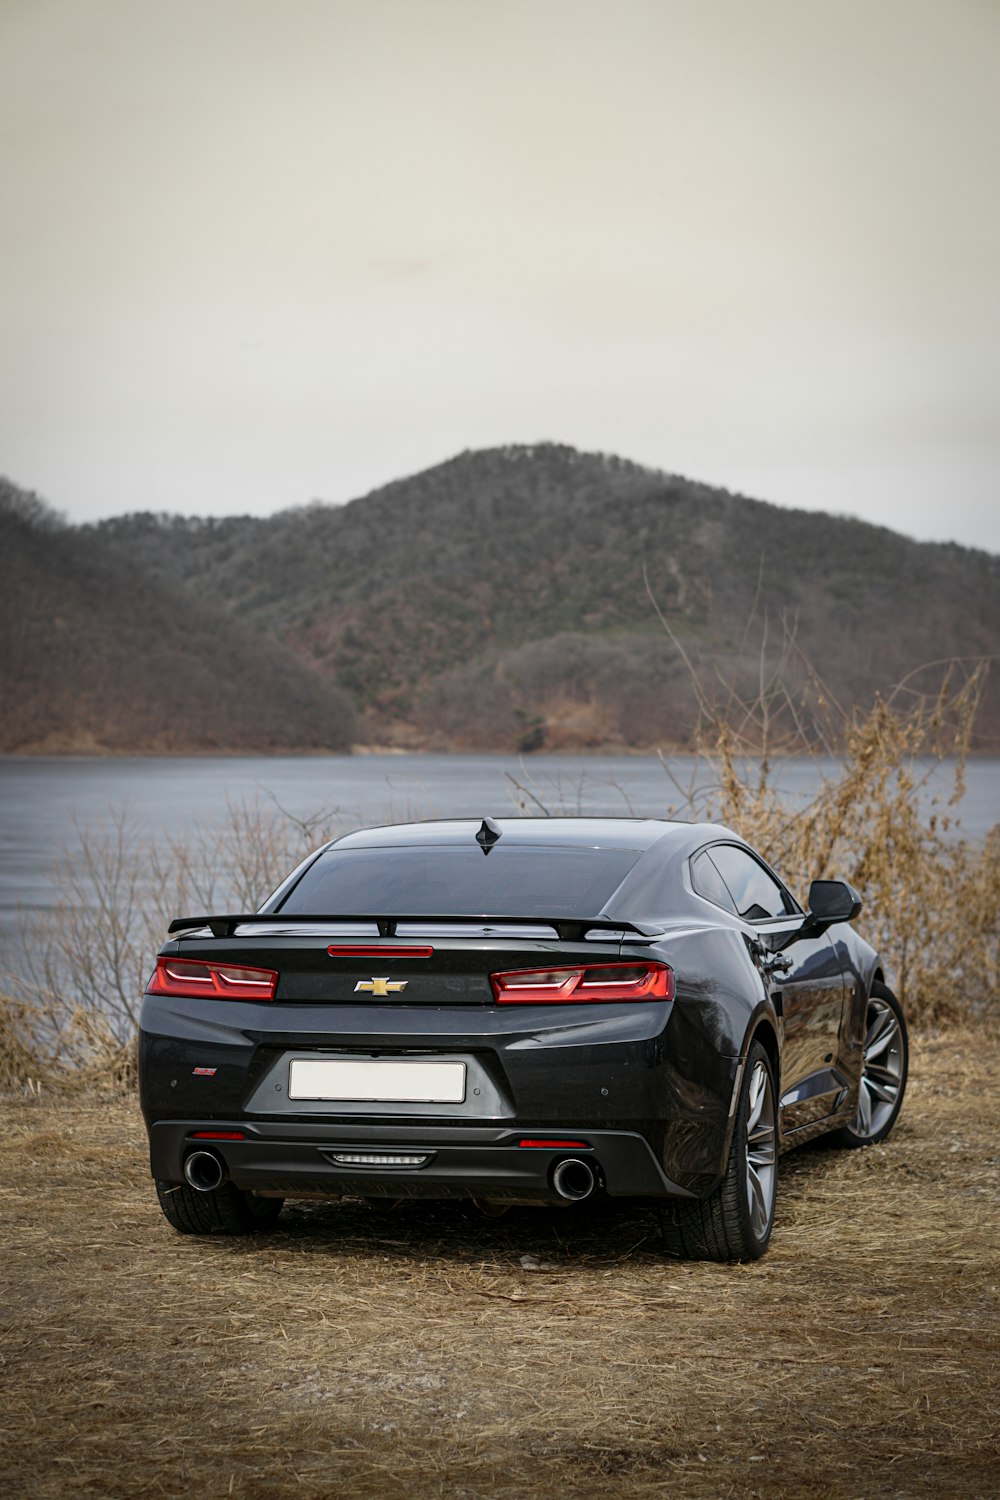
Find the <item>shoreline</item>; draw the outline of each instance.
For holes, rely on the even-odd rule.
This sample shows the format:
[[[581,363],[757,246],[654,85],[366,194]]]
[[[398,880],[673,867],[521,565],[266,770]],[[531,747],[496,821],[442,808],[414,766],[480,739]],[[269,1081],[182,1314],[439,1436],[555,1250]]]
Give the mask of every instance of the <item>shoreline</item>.
[[[43,748],[0,751],[0,762],[59,761],[63,763],[137,760],[230,759],[354,759],[423,756],[488,759],[507,758],[530,761],[564,757],[640,759],[645,758],[712,758],[715,752],[686,745],[623,746],[619,744],[542,746],[528,751],[514,747],[474,748],[360,743],[341,750],[317,747],[133,748],[125,749]],[[768,749],[766,759],[777,762],[811,759],[836,759],[847,751],[817,752],[804,748]],[[1000,746],[970,748],[962,758],[969,760],[1000,758]],[[760,760],[764,752],[747,750],[738,753],[736,760]],[[955,756],[940,757],[928,752],[913,758],[917,760],[954,760]]]

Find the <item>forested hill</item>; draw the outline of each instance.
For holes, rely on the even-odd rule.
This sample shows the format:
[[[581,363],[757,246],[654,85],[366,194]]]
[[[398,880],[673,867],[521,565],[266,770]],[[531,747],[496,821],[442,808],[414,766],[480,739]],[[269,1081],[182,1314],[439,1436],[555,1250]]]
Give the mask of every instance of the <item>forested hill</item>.
[[[281,642],[262,637],[245,623],[166,579],[156,580],[99,532],[69,527],[36,498],[0,480],[0,751],[168,751],[349,747],[356,730],[348,697],[310,673]]]
[[[689,743],[699,715],[688,667],[660,624],[656,608],[709,686],[734,679],[751,696],[758,685],[762,652],[771,669],[794,634],[783,677],[793,692],[805,688],[810,663],[840,704],[866,704],[924,663],[1000,654],[1000,558],[953,545],[922,544],[855,520],[779,508],[603,456],[544,444],[470,452],[344,506],[314,505],[265,518],[198,519],[142,513],[76,530],[10,513],[2,577],[7,640],[20,640],[15,692],[18,744],[45,743],[61,721],[84,727],[101,744],[129,747],[215,743],[232,746],[341,744],[351,725],[345,694],[358,712],[357,738],[400,745],[479,749],[671,746]],[[995,681],[980,721],[981,744],[1000,745],[1000,694]],[[54,689],[52,711],[38,683],[43,670]],[[100,693],[89,678],[99,660]]]
[[[775,507],[609,457],[543,444],[470,452],[344,506],[315,505],[262,519],[195,520],[141,514],[101,524],[96,534],[174,590],[224,603],[234,616],[283,641],[322,679],[347,689],[364,717],[367,736],[396,743],[478,748],[675,744],[687,742],[697,715],[688,671],[657,620],[650,593],[688,654],[712,678],[737,676],[748,693],[756,687],[764,629],[768,661],[775,662],[786,626],[798,641],[784,672],[791,686],[805,681],[807,658],[841,704],[866,703],[923,663],[1000,653],[1000,557],[952,545],[926,544],[852,519]],[[980,724],[983,735],[1000,743],[1000,699],[995,683]]]

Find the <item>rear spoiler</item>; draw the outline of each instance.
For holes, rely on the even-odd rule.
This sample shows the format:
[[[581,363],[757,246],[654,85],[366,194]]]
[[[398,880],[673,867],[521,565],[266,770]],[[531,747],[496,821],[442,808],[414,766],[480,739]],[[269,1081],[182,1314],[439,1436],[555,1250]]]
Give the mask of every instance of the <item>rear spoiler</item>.
[[[377,926],[380,937],[389,938],[396,936],[397,925],[402,923],[428,925],[455,923],[464,925],[509,926],[542,925],[553,927],[562,941],[580,941],[588,931],[595,929],[616,932],[631,932],[643,937],[652,935],[657,929],[642,927],[630,922],[608,917],[580,918],[553,917],[536,914],[519,916],[480,914],[424,914],[389,917],[383,914],[328,914],[259,913],[236,915],[216,915],[174,919],[169,925],[168,934],[208,927],[216,938],[230,938],[238,926],[245,924],[261,924],[278,926],[371,923]]]

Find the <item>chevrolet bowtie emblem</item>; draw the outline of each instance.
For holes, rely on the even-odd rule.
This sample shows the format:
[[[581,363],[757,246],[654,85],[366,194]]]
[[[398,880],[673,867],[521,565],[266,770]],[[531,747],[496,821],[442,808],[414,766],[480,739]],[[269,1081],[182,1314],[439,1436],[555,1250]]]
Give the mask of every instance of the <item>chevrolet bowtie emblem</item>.
[[[369,980],[362,980],[357,982],[355,986],[355,992],[366,992],[378,997],[383,997],[405,990],[408,980],[391,980],[387,977],[376,977]]]

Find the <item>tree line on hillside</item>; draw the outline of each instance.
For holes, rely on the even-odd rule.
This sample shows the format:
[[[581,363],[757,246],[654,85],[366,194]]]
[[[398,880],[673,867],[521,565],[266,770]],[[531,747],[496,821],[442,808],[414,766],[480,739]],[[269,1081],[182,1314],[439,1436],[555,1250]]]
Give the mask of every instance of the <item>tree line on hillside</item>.
[[[729,694],[731,710],[779,667],[806,728],[814,691],[863,709],[927,662],[990,657],[1000,651],[1000,558],[953,545],[925,544],[845,517],[783,509],[608,457],[545,444],[467,453],[343,506],[312,504],[267,517],[194,518],[140,513],[68,532],[143,583],[143,592],[204,610],[218,633],[227,620],[235,641],[252,642],[263,682],[267,642],[276,680],[299,683],[303,699],[332,709],[342,731],[357,714],[356,734],[369,741],[444,748],[503,749],[682,746],[695,740],[707,708],[691,687],[691,672],[717,684],[712,710]],[[1000,741],[1000,694],[989,687],[978,718],[979,745]],[[313,719],[297,732],[303,745],[337,732]],[[911,682],[922,691],[934,690],[933,668]]]
[[[736,673],[748,691],[762,669],[775,670],[792,635],[798,647],[783,665],[798,693],[817,674],[840,703],[865,705],[923,663],[950,657],[980,658],[1000,651],[1000,559],[962,547],[921,543],[846,517],[791,511],[621,461],[551,445],[470,452],[341,507],[312,505],[263,519],[244,517],[197,524],[143,515],[104,524],[117,546],[163,577],[186,578],[290,646],[309,668],[350,693],[371,738],[481,748],[691,742],[701,711],[686,684],[679,644],[699,670],[713,662],[727,683]],[[990,689],[980,715],[980,743],[1000,734],[1000,696]]]
[[[344,692],[312,675],[289,650],[184,589],[152,580],[93,531],[68,526],[36,497],[0,481],[0,691],[5,709],[0,721],[0,750],[145,750],[169,752],[197,750],[302,748],[348,749],[356,734],[354,710]]]

